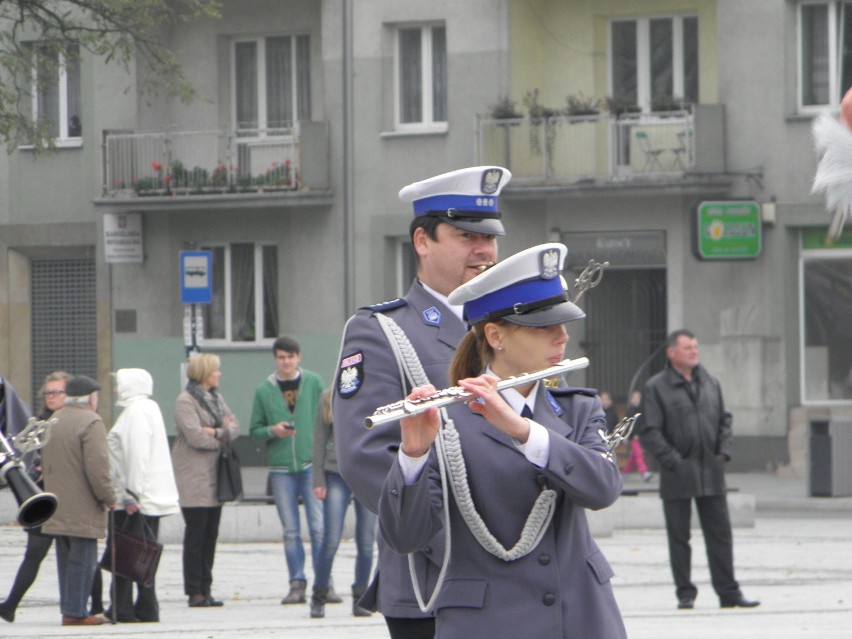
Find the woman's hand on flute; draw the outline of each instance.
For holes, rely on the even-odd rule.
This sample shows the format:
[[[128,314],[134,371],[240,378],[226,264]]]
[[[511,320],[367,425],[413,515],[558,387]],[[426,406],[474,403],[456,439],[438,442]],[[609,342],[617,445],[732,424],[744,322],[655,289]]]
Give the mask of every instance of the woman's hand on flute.
[[[478,377],[460,380],[458,384],[466,391],[471,393],[477,398],[469,402],[471,410],[481,415],[501,431],[523,443],[528,441],[530,426],[527,420],[519,416],[505,400],[498,390],[498,378],[484,373]]]
[[[400,420],[402,439],[402,450],[405,455],[415,458],[425,455],[436,438],[440,428],[439,409],[434,407],[424,412]],[[409,400],[424,399],[436,393],[437,389],[432,384],[413,388],[411,392],[405,399]]]

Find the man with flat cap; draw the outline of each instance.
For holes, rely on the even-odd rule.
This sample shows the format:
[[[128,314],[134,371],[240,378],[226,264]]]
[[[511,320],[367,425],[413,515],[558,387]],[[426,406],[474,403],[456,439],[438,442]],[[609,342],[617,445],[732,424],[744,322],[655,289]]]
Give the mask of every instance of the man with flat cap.
[[[335,443],[340,471],[357,499],[371,510],[377,513],[382,484],[396,456],[400,438],[398,423],[370,430],[365,428],[364,419],[378,407],[405,398],[412,386],[429,383],[440,389],[451,385],[447,372],[457,346],[467,331],[459,306],[448,303],[449,293],[481,272],[497,259],[497,237],[504,234],[497,198],[512,175],[507,169],[493,166],[477,166],[450,172],[406,186],[398,193],[401,200],[413,203],[414,217],[409,228],[411,243],[418,260],[417,275],[406,297],[362,308],[346,324],[335,381],[333,405]],[[361,606],[383,613],[392,639],[434,638],[434,614],[423,612],[421,606],[433,592],[444,555],[444,542],[439,535],[426,549],[411,555],[418,581],[417,594],[412,584],[408,557],[392,552],[378,533],[378,568],[365,594],[353,588],[353,597],[361,597]]]
[[[102,617],[89,615],[86,606],[97,566],[97,540],[103,538],[107,522],[106,511],[114,506],[115,498],[111,482],[106,427],[97,412],[99,383],[88,377],[79,375],[69,379],[66,385],[65,406],[52,415],[57,421],[51,428],[50,438],[42,451],[45,490],[56,495],[58,504],[55,514],[43,527],[43,533],[55,536],[62,625],[99,625],[105,621]]]

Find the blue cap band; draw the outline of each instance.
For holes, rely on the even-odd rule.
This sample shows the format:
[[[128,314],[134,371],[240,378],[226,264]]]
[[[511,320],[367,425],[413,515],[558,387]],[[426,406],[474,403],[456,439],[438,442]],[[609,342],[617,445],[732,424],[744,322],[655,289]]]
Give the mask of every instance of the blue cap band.
[[[563,295],[562,279],[557,277],[547,280],[537,278],[533,280],[518,283],[485,295],[477,299],[464,303],[464,317],[469,323],[473,324],[494,313],[502,311],[512,312],[515,304],[525,304]]]
[[[414,214],[418,215],[430,212],[445,212],[451,209],[474,213],[478,212],[499,214],[498,209],[498,198],[494,196],[482,195],[473,196],[454,194],[446,194],[423,198],[413,202]]]

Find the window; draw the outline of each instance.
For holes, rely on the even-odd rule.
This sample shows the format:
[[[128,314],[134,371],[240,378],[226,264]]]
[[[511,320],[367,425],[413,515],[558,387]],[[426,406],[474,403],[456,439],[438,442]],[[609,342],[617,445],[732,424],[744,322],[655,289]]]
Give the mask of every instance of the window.
[[[852,12],[852,2],[801,2],[799,9],[799,107],[801,111],[820,110],[825,107],[839,108],[840,99],[845,91],[852,83]]]
[[[256,134],[271,129],[291,129],[294,120],[311,118],[310,83],[310,41],[307,35],[279,36],[236,41],[234,45],[233,64],[234,68],[235,128]]]
[[[31,46],[32,72],[31,112],[33,120],[45,126],[49,136],[57,141],[82,138],[82,129],[80,107],[80,75],[79,48],[73,45],[62,51],[58,46],[47,43],[38,43]]]
[[[698,19],[694,16],[674,16],[612,21],[610,27],[610,54],[611,94],[613,98],[640,105],[645,110],[669,110],[679,102],[696,103],[698,99]]]
[[[397,239],[394,243],[395,247],[395,253],[396,289],[394,293],[397,297],[401,297],[407,294],[417,273],[418,261],[410,239],[407,235],[406,237]]]
[[[444,26],[431,25],[429,26],[401,27],[396,30],[395,63],[396,129],[445,129],[447,120],[447,64],[446,31]]]
[[[224,245],[201,247],[213,253],[213,302],[204,306],[204,335],[206,339],[238,343],[261,342],[278,337],[278,289],[277,246],[248,243],[232,243]]]

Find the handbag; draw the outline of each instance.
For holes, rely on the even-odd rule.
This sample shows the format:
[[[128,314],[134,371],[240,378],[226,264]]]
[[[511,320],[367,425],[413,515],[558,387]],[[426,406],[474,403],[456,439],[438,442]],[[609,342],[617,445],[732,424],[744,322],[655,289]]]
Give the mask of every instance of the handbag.
[[[232,501],[236,501],[242,498],[243,492],[243,488],[241,474],[241,468],[239,458],[230,441],[223,440],[217,465],[217,496],[218,500],[223,502]]]
[[[115,529],[110,516],[110,535],[100,562],[101,569],[149,587],[153,584],[164,545],[157,541],[153,532],[144,518],[140,513],[142,535],[137,534],[127,529],[134,516],[130,516],[126,518],[120,529]],[[113,545],[115,550],[113,558],[112,549]]]

